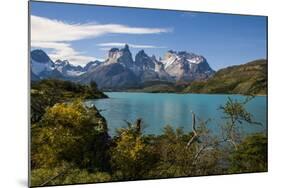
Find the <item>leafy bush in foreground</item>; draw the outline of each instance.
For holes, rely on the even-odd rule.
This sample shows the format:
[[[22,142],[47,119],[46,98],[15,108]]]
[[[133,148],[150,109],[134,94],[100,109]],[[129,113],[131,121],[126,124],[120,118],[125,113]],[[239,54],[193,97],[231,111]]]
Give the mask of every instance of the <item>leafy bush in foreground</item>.
[[[135,123],[127,122],[128,127],[119,129],[115,137],[109,138],[106,121],[94,106],[90,108],[86,107],[81,100],[73,100],[63,95],[48,97],[56,93],[36,88],[37,100],[46,102],[40,118],[31,125],[31,180],[32,186],[84,183],[111,181],[117,181],[185,176],[192,176],[233,173],[267,171],[267,136],[261,133],[253,134],[244,137],[238,129],[242,122],[257,124],[250,113],[246,111],[244,105],[250,100],[240,101],[230,99],[219,109],[223,111],[225,121],[222,127],[222,135],[214,135],[208,127],[209,121],[200,120],[192,111],[191,132],[185,132],[182,128],[174,129],[167,125],[161,135],[142,135],[142,120],[138,119]],[[91,87],[95,88],[97,86],[92,82]]]
[[[68,168],[78,168],[87,170],[90,172],[109,170],[108,162],[109,158],[107,152],[109,148],[109,138],[105,121],[103,117],[96,115],[96,108],[86,108],[79,100],[72,103],[63,103],[57,104],[52,107],[47,109],[41,121],[32,126],[31,151],[32,169],[46,168],[55,169],[60,168],[66,163],[72,165]]]

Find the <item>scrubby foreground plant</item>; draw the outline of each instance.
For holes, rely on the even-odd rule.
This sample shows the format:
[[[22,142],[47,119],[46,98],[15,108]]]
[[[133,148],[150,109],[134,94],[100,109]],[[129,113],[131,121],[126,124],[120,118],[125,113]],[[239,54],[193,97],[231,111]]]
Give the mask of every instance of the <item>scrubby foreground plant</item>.
[[[127,122],[127,127],[119,128],[114,137],[109,136],[105,119],[100,114],[96,106],[86,107],[82,100],[71,97],[64,98],[61,94],[58,99],[46,104],[47,92],[36,88],[36,100],[31,101],[38,105],[41,101],[45,104],[44,108],[40,113],[40,118],[35,118],[31,127],[31,182],[33,186],[99,182],[131,180],[206,175],[251,172],[262,172],[267,171],[267,136],[263,133],[245,134],[241,131],[245,121],[251,126],[260,126],[246,110],[245,106],[250,99],[248,98],[244,101],[239,101],[229,98],[224,105],[219,108],[223,113],[224,122],[221,126],[221,131],[215,133],[210,130],[208,126],[219,126],[208,120],[203,120],[193,112],[187,112],[186,115],[191,115],[192,121],[182,125],[192,127],[192,132],[185,132],[183,128],[174,129],[170,126],[166,126],[161,135],[149,135],[143,134],[143,123],[141,119],[137,119],[135,123]],[[62,91],[64,95],[69,92],[74,95],[70,88],[68,92]]]

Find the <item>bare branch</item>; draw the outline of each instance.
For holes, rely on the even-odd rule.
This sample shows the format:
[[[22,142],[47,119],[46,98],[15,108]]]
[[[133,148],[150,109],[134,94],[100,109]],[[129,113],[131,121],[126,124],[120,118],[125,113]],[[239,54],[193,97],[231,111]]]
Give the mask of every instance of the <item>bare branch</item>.
[[[232,139],[227,139],[229,140],[225,140],[229,142],[234,146],[235,150],[239,150],[238,149],[236,142]]]
[[[194,158],[192,164],[196,164],[197,160],[202,152],[206,149],[210,147],[212,147],[211,144],[210,145],[206,145],[202,146],[198,152],[196,153]]]
[[[192,115],[192,129],[193,135],[189,141],[188,142],[186,146],[186,149],[188,149],[193,142],[198,136],[196,129],[196,125],[195,114],[193,111],[191,111]]]

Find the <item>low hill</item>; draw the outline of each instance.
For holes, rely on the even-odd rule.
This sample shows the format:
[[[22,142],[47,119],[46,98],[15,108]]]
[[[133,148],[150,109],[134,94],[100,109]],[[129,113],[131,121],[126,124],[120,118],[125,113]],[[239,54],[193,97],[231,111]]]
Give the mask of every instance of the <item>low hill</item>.
[[[205,81],[192,82],[192,83],[182,91],[185,93],[215,93],[234,94],[257,95],[267,95],[267,60],[261,59],[262,60],[257,60],[241,65],[233,66],[222,69],[215,73],[213,77]]]

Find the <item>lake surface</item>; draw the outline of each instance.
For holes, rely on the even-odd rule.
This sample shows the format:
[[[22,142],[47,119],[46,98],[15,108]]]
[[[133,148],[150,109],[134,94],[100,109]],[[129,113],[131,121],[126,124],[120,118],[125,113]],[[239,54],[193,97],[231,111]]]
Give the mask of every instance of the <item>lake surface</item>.
[[[105,92],[110,97],[107,99],[90,100],[85,103],[88,105],[94,104],[98,109],[102,110],[101,114],[106,118],[110,134],[114,136],[116,128],[126,127],[125,121],[133,122],[138,118],[142,118],[145,126],[144,131],[145,134],[161,134],[164,126],[169,125],[176,128],[179,127],[183,127],[185,131],[191,131],[191,110],[195,113],[197,118],[204,119],[211,119],[207,126],[214,132],[218,132],[221,130],[218,125],[224,124],[223,114],[219,109],[218,111],[219,106],[225,104],[228,97],[239,100],[243,100],[247,97],[239,95],[227,95],[205,94],[187,94],[153,93],[141,93],[119,92]],[[248,133],[264,131],[267,131],[267,96],[258,96],[247,103],[246,108],[252,114],[255,121],[262,123],[262,125],[250,125],[244,122],[242,125],[244,132]]]

